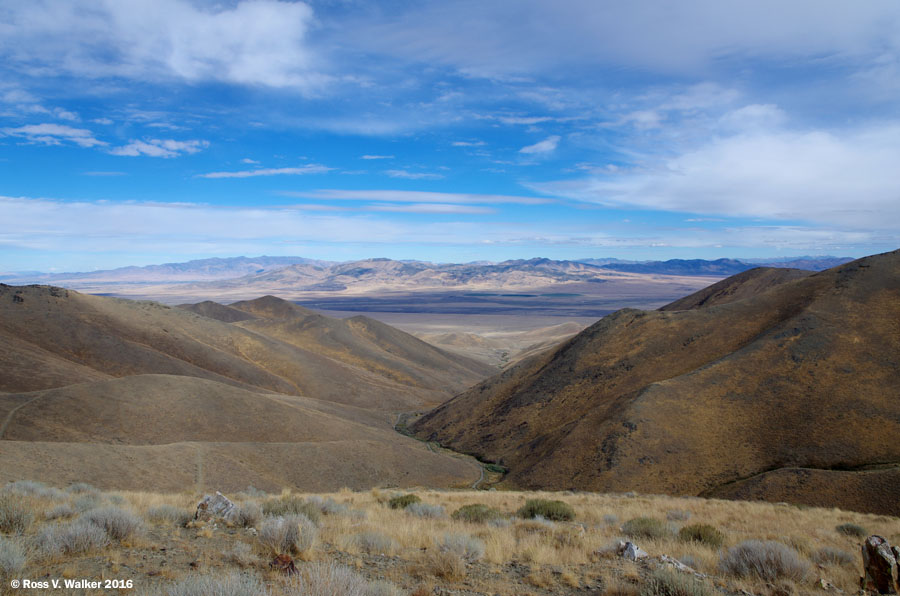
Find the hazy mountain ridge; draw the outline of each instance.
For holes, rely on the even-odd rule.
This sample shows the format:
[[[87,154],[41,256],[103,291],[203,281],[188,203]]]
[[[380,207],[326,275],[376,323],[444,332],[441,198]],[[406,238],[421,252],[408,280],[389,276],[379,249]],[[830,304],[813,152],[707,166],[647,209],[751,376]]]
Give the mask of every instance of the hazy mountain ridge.
[[[445,403],[414,424],[418,435],[510,467],[509,485],[540,488],[657,492],[672,494],[750,494],[757,498],[828,501],[838,507],[852,486],[847,474],[872,464],[900,463],[900,449],[890,437],[900,434],[899,334],[895,326],[900,317],[900,251],[866,258],[819,273],[765,283],[742,297],[698,307],[708,292],[685,301],[695,303],[691,310],[638,311],[630,308],[606,317],[555,350],[528,359]],[[819,470],[816,474],[797,475],[794,486],[773,479],[790,468]],[[898,514],[897,506],[869,500],[867,510]],[[900,476],[891,469],[867,472],[893,484]],[[759,274],[745,275],[745,282],[759,281]],[[744,479],[758,477],[750,486]]]

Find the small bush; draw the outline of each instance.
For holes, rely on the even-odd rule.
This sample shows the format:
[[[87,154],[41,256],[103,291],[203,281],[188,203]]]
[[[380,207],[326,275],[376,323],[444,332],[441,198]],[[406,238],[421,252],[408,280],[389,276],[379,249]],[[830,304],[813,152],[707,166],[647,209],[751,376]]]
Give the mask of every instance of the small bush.
[[[749,540],[731,548],[720,557],[719,568],[724,572],[741,577],[754,576],[770,582],[781,579],[791,579],[799,582],[806,576],[808,569],[808,564],[801,560],[797,552],[780,542]]]
[[[353,537],[353,541],[360,550],[368,554],[391,554],[395,548],[395,541],[390,537],[378,532],[371,531],[357,534]]]
[[[485,549],[485,545],[480,539],[464,534],[445,534],[440,543],[438,543],[438,549],[443,552],[450,552],[457,555],[467,562],[473,562],[481,559],[484,555]]]
[[[65,491],[71,494],[83,494],[87,493],[98,494],[99,490],[89,484],[79,482],[81,483],[75,483],[66,488]]]
[[[263,510],[256,502],[248,501],[241,504],[235,507],[230,516],[230,521],[235,524],[241,527],[256,527],[262,519],[263,515]]]
[[[436,519],[446,517],[446,512],[443,506],[424,503],[413,503],[405,508],[406,512],[417,517]]]
[[[25,553],[21,546],[16,542],[0,536],[0,578],[13,578],[21,572],[27,561]]]
[[[836,566],[849,566],[853,565],[855,561],[855,557],[851,554],[840,549],[829,547],[824,547],[816,552],[813,556],[814,562],[821,565]]]
[[[266,501],[262,504],[262,510],[265,515],[276,517],[290,515],[302,515],[314,523],[318,524],[321,517],[321,512],[319,508],[313,504],[298,496],[291,495],[288,495]]]
[[[77,512],[70,504],[60,504],[47,511],[45,514],[45,519],[49,520],[53,520],[69,518],[75,516]]]
[[[330,562],[315,562],[303,566],[302,571],[287,582],[292,594],[307,596],[369,596],[369,585],[365,578],[347,567]]]
[[[556,521],[572,521],[575,517],[575,513],[573,508],[569,505],[561,501],[556,500],[534,499],[529,499],[517,512],[518,516],[523,518],[530,519],[540,516],[546,519]]]
[[[685,521],[689,520],[691,516],[691,512],[683,510],[669,510],[666,515],[666,519],[669,521]]]
[[[454,552],[437,549],[429,549],[425,555],[424,559],[424,563],[428,572],[437,577],[443,578],[453,582],[459,582],[465,578],[467,573],[465,560],[459,555]]]
[[[258,538],[261,544],[266,548],[277,554],[299,553],[311,549],[316,540],[318,532],[315,524],[304,515],[298,514],[283,517],[269,518],[262,521],[258,529]]]
[[[113,506],[108,506],[102,508],[94,509],[87,512],[83,515],[84,519],[89,522],[104,530],[110,538],[119,541],[126,540],[142,529],[142,523],[139,517],[129,511]]]
[[[35,538],[34,544],[39,553],[44,556],[57,556],[65,554],[76,554],[101,549],[108,545],[109,537],[103,529],[84,519],[80,519],[68,524],[55,524],[43,527]]]
[[[147,519],[153,523],[172,524],[183,527],[193,519],[193,515],[188,511],[169,504],[158,505],[147,510]]]
[[[495,509],[483,504],[472,504],[461,507],[454,512],[451,517],[456,520],[466,521],[472,523],[484,523],[496,519],[502,518],[502,514]]]
[[[72,504],[75,509],[79,512],[83,512],[103,506],[103,500],[99,494],[89,494],[85,494],[75,499]]]
[[[243,542],[238,542],[233,545],[231,549],[225,552],[225,560],[232,564],[243,568],[251,566],[259,562],[259,558],[254,553],[250,544]]]
[[[410,504],[422,502],[421,500],[416,494],[406,494],[404,495],[399,495],[394,497],[389,500],[388,504],[391,509],[406,509]]]
[[[161,586],[148,594],[152,596],[269,596],[271,593],[265,584],[259,579],[253,576],[246,575],[234,572],[224,574],[219,573],[204,575],[188,575],[172,584]]]
[[[712,548],[717,548],[723,545],[725,540],[725,535],[712,525],[706,524],[692,524],[681,528],[678,535],[681,540],[687,542],[695,542],[703,544]]]
[[[613,514],[605,514],[603,517],[603,522],[608,526],[615,526],[618,522],[618,517]]]
[[[25,533],[32,523],[34,519],[34,515],[29,505],[27,498],[21,494],[13,493],[2,493],[0,496],[0,532],[8,534],[21,534]]]
[[[860,538],[865,538],[868,534],[867,530],[863,527],[857,524],[851,523],[844,523],[835,527],[835,530],[840,533],[848,536]]]
[[[666,524],[660,520],[654,518],[642,517],[638,517],[625,522],[622,527],[622,532],[627,536],[631,538],[661,539],[670,535],[670,531]]]
[[[640,592],[641,596],[711,596],[716,593],[709,584],[691,575],[659,569],[653,572],[643,586]]]
[[[330,498],[324,498],[314,495],[307,498],[307,502],[311,505],[319,509],[320,512],[325,515],[339,515],[346,514],[349,509],[347,505],[338,503],[329,497]]]
[[[63,499],[66,495],[56,488],[50,487],[42,483],[28,480],[21,480],[8,483],[3,488],[3,492],[46,499]]]

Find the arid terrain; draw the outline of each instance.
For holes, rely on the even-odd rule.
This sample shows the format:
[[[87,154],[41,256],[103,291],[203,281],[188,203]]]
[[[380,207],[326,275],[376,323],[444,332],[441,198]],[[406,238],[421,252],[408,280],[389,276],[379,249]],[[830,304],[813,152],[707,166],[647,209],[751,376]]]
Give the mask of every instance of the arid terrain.
[[[132,589],[53,590],[65,594],[180,594],[395,596],[455,595],[460,596],[506,596],[684,594],[690,595],[856,593],[861,569],[860,544],[867,534],[880,534],[896,544],[900,538],[898,518],[776,504],[623,494],[457,491],[340,490],[329,494],[290,493],[266,494],[254,489],[227,494],[237,506],[227,518],[192,519],[202,493],[187,490],[168,494],[122,491],[102,492],[82,483],[61,490],[26,481],[0,488],[0,555],[3,594],[44,594],[47,590],[8,590],[9,578],[118,580],[131,583]],[[648,554],[645,558],[630,561],[618,553],[618,545],[630,540]],[[290,564],[297,574],[284,573]]]
[[[412,424],[418,436],[510,468],[505,487],[647,492],[762,499],[841,507],[899,515],[898,501],[883,496],[900,490],[900,453],[895,437],[900,436],[900,395],[896,378],[900,347],[900,251],[860,259],[819,273],[761,270],[744,273],[658,311],[622,310],[602,319],[556,349],[529,358],[447,402]]]

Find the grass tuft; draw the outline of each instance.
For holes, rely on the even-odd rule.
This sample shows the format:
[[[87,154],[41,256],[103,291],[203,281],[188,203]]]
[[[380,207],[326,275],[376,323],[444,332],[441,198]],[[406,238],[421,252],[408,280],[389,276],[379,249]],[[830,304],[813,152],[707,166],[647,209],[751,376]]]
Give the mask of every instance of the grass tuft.
[[[316,525],[307,517],[301,514],[296,514],[274,518],[267,518],[260,523],[258,530],[258,538],[261,545],[275,554],[283,554],[300,553],[311,549],[317,539],[318,534]]]
[[[0,532],[8,534],[22,534],[26,532],[34,520],[34,514],[31,508],[28,498],[23,494],[10,492],[11,493],[0,493]]]
[[[438,549],[443,552],[450,552],[456,554],[466,562],[474,562],[481,559],[484,555],[485,551],[485,546],[484,542],[477,538],[464,534],[445,534],[443,538],[438,544]]]
[[[622,527],[622,532],[627,536],[631,538],[662,539],[668,537],[671,533],[666,523],[656,518],[642,517],[636,517],[625,522]]]
[[[121,541],[126,540],[142,530],[143,525],[140,518],[131,512],[115,506],[109,506],[87,511],[82,518],[105,531],[110,538],[114,540]]]
[[[848,536],[860,538],[865,538],[868,534],[867,529],[855,523],[845,523],[834,527],[837,532]]]
[[[153,523],[173,524],[180,527],[184,527],[192,520],[193,515],[188,511],[169,504],[162,504],[148,509],[146,516],[149,521]]]
[[[290,515],[302,515],[314,523],[318,524],[321,518],[321,510],[314,504],[299,496],[293,495],[285,495],[278,498],[266,500],[262,505],[262,510],[265,515],[274,517]]]
[[[653,572],[643,586],[640,592],[640,596],[711,596],[716,593],[709,584],[691,575],[659,569]]]
[[[353,541],[360,551],[370,554],[383,554],[388,555],[393,553],[396,547],[395,541],[390,537],[379,532],[371,531],[359,533],[353,536]]]
[[[720,571],[741,577],[747,577],[754,576],[769,582],[782,579],[800,581],[805,578],[809,569],[809,565],[801,559],[797,552],[784,544],[774,541],[768,541],[749,540],[741,543],[722,554],[719,564]]]
[[[404,509],[413,504],[421,502],[421,500],[416,494],[406,494],[404,495],[399,495],[392,498],[388,501],[388,504],[391,509]]]
[[[269,596],[271,593],[268,587],[259,579],[253,576],[232,572],[224,574],[218,573],[202,575],[189,575],[182,578],[175,583],[160,587],[153,591],[147,593],[148,596]]]
[[[843,550],[831,547],[823,547],[813,554],[813,560],[816,564],[828,566],[850,566],[854,565],[856,559],[853,555]]]
[[[724,544],[725,540],[725,535],[712,525],[706,524],[691,524],[680,529],[678,536],[682,541],[699,543],[714,548],[718,548]]]
[[[495,519],[499,519],[503,517],[499,511],[484,504],[472,504],[462,506],[453,513],[451,517],[455,520],[459,520],[474,523],[485,523]]]
[[[34,544],[39,554],[46,557],[53,557],[68,554],[76,554],[88,552],[105,548],[109,543],[109,537],[105,531],[96,525],[84,519],[79,519],[71,523],[65,524],[55,524],[43,527],[35,537]]]
[[[0,578],[7,579],[15,578],[24,568],[27,562],[27,558],[24,550],[18,542],[0,536]]]
[[[413,503],[406,507],[405,511],[410,514],[422,518],[436,519],[446,517],[446,512],[443,506],[424,503]]]
[[[303,566],[299,575],[292,578],[287,582],[288,594],[300,596],[370,596],[369,584],[364,577],[344,566],[330,562],[315,562]]]

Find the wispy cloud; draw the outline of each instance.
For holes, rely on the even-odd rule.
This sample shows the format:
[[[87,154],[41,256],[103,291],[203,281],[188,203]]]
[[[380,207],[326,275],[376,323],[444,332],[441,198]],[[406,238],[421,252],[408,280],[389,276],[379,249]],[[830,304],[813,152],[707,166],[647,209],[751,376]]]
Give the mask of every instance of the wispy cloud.
[[[467,205],[460,205],[440,203],[416,203],[412,204],[377,204],[365,208],[374,211],[408,213],[439,214],[485,214],[494,213],[497,211],[490,208]]]
[[[367,160],[375,160],[390,159],[394,159],[395,155],[370,155],[362,155],[360,159]]]
[[[96,177],[115,177],[127,175],[125,172],[117,171],[87,171],[82,173],[82,175]]]
[[[452,146],[461,147],[475,147],[484,146],[486,143],[483,141],[456,141],[452,143]]]
[[[248,158],[245,158],[241,160],[241,164],[242,163],[250,165],[259,165],[260,163],[259,161]]]
[[[536,205],[552,203],[553,199],[537,197],[502,195],[435,192],[394,190],[355,190],[322,189],[304,192],[285,191],[278,194],[288,196],[326,200],[378,201],[385,202],[461,204],[503,204]]]
[[[214,179],[223,178],[246,178],[262,176],[287,175],[296,175],[319,174],[325,173],[334,169],[322,165],[314,164],[311,164],[299,167],[271,168],[240,171],[222,172],[214,172],[198,175],[197,177]]]
[[[208,141],[198,140],[183,141],[156,139],[148,139],[144,140],[134,140],[126,145],[111,149],[109,153],[120,156],[139,156],[143,155],[152,157],[173,158],[183,153],[192,154],[197,153],[209,146]]]
[[[49,145],[58,145],[64,142],[69,142],[87,148],[107,145],[108,144],[95,138],[91,130],[69,127],[71,126],[50,123],[27,125],[15,128],[6,128],[0,129],[0,133],[9,136],[25,138],[28,142]]]
[[[405,170],[391,169],[393,170],[386,170],[385,174],[393,178],[399,178],[415,180],[436,180],[446,178],[442,174],[422,172],[412,172]]]
[[[549,153],[555,151],[561,139],[561,137],[557,135],[553,135],[537,143],[521,148],[518,152],[525,154],[536,154]]]

